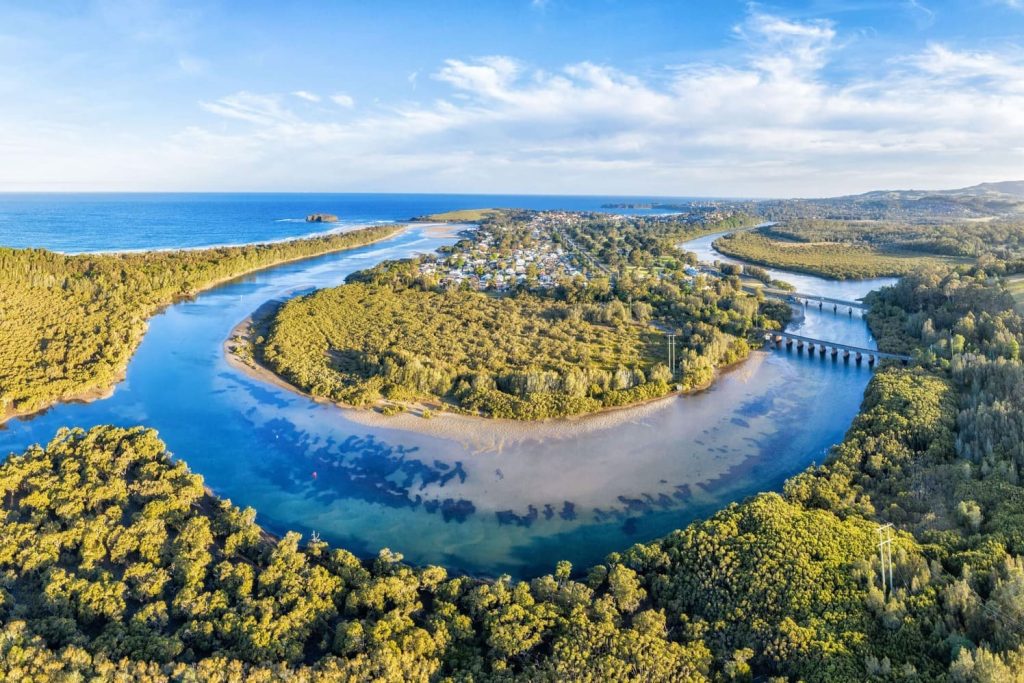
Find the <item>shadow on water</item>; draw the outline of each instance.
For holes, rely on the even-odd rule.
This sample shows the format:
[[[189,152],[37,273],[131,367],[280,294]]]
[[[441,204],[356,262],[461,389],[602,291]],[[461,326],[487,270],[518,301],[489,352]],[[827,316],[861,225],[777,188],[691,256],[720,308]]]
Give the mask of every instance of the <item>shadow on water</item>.
[[[599,561],[609,552],[658,537],[757,491],[778,489],[786,478],[824,457],[828,448],[840,439],[857,411],[870,370],[761,350],[700,394],[663,401],[642,414],[564,438],[531,438],[484,451],[453,439],[384,427],[371,428],[348,418],[344,412],[246,376],[226,363],[220,347],[234,325],[267,301],[341,283],[348,274],[385,259],[431,251],[453,239],[432,237],[415,228],[385,243],[270,269],[217,288],[157,315],[113,397],[88,404],[62,404],[31,420],[12,420],[0,434],[0,452],[19,452],[33,442],[47,442],[60,426],[148,425],[156,428],[173,453],[185,458],[215,492],[258,511],[258,521],[273,533],[316,531],[326,540],[367,556],[389,546],[416,564],[441,563],[456,571],[523,576],[550,571],[557,560],[568,559],[580,567]],[[862,320],[808,310],[800,329],[851,343],[872,343]]]

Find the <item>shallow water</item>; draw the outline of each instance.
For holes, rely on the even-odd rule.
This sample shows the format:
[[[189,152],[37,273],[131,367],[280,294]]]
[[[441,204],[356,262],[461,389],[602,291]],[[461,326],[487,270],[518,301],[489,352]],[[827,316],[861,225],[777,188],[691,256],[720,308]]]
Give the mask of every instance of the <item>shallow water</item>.
[[[452,240],[429,236],[418,226],[393,239],[354,251],[285,265],[221,286],[157,315],[114,396],[89,404],[62,404],[33,419],[13,419],[0,433],[0,453],[20,451],[33,442],[47,442],[60,426],[149,425],[219,494],[258,511],[258,520],[272,531],[317,531],[324,539],[366,555],[388,546],[414,563],[441,563],[457,571],[524,576],[550,571],[559,558],[583,567],[635,542],[650,540],[755,492],[779,488],[785,478],[824,458],[829,446],[839,441],[856,413],[871,370],[824,359],[759,351],[704,392],[620,414],[572,421],[572,425],[598,425],[559,439],[559,428],[546,425],[536,431],[542,437],[505,439],[486,447],[392,427],[370,427],[343,411],[253,379],[227,364],[221,346],[233,326],[266,300],[341,283],[347,274],[380,261],[432,250]],[[806,335],[866,346],[871,343],[862,320],[811,309],[800,326]],[[834,295],[853,296],[865,284],[843,283]],[[815,292],[834,283],[799,283],[800,288]]]
[[[870,291],[893,284],[897,279],[889,277],[874,278],[858,280],[832,280],[805,274],[770,268],[765,268],[773,278],[785,281],[795,286],[797,291],[808,294],[814,294],[844,300],[858,300]],[[743,264],[742,260],[729,257],[714,249],[713,242],[726,233],[715,233],[687,242],[681,245],[687,250],[696,254],[701,261],[712,262],[716,260],[726,263]]]

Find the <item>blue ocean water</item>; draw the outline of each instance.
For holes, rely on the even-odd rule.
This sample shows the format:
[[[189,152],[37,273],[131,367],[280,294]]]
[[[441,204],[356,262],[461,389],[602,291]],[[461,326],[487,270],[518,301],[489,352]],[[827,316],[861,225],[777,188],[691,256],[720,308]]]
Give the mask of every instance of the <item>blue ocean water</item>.
[[[683,201],[687,199],[583,196],[431,194],[203,193],[27,193],[23,194],[0,194],[0,247],[38,247],[66,253],[113,250],[188,248],[279,240],[325,231],[339,226],[307,223],[303,218],[310,213],[332,213],[340,217],[340,226],[406,220],[418,216],[458,209],[499,207],[532,209],[601,210],[601,204],[634,201]],[[652,213],[633,209],[629,213]]]

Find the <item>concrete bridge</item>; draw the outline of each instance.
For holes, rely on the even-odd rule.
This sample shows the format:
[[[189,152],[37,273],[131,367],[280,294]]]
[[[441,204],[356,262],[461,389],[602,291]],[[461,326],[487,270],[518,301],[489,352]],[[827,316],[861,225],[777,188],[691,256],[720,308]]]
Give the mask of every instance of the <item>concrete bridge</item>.
[[[779,289],[765,286],[761,288],[765,295],[770,297],[779,298],[792,302],[800,303],[806,306],[811,302],[816,302],[821,310],[826,304],[832,305],[834,311],[839,312],[839,309],[844,307],[851,310],[849,311],[852,315],[852,309],[857,309],[864,311],[869,308],[867,304],[859,301],[852,301],[817,295]]]
[[[906,366],[913,358],[907,355],[884,352],[873,349],[835,342],[816,339],[783,331],[763,331],[765,344],[770,345],[774,344],[775,348],[781,348],[784,343],[788,351],[795,347],[798,353],[802,354],[806,348],[809,357],[813,357],[816,351],[822,359],[828,354],[832,360],[837,361],[841,354],[843,362],[849,362],[852,354],[856,363],[860,364],[866,359],[869,366],[873,366],[877,360],[884,359],[900,360]]]

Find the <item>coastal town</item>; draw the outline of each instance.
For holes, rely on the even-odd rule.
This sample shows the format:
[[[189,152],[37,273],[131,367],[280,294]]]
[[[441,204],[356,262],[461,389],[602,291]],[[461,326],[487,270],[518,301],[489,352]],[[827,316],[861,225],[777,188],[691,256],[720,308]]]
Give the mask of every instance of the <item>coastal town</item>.
[[[533,215],[525,224],[490,223],[485,222],[464,232],[465,238],[447,252],[422,259],[419,267],[421,274],[436,278],[440,285],[447,288],[460,287],[476,290],[504,291],[521,284],[530,287],[552,287],[560,280],[584,276],[586,259],[561,238],[561,227],[574,221],[582,220],[581,214],[570,212],[543,212]]]
[[[594,252],[578,244],[570,235],[596,218],[588,212],[545,211],[541,212],[525,212],[525,220],[485,221],[466,229],[461,240],[450,248],[435,255],[422,257],[419,264],[420,274],[434,279],[442,288],[464,288],[477,291],[503,292],[521,285],[530,288],[548,288],[568,280],[578,279],[584,282],[593,277],[607,277],[613,280],[617,273]],[[601,214],[600,220],[615,223],[624,231],[630,229],[635,216]],[[696,218],[673,215],[647,218],[652,221],[693,222]],[[694,265],[684,264],[682,270],[686,277],[693,278],[700,272]],[[658,277],[664,273],[661,269],[653,269],[646,274]]]

